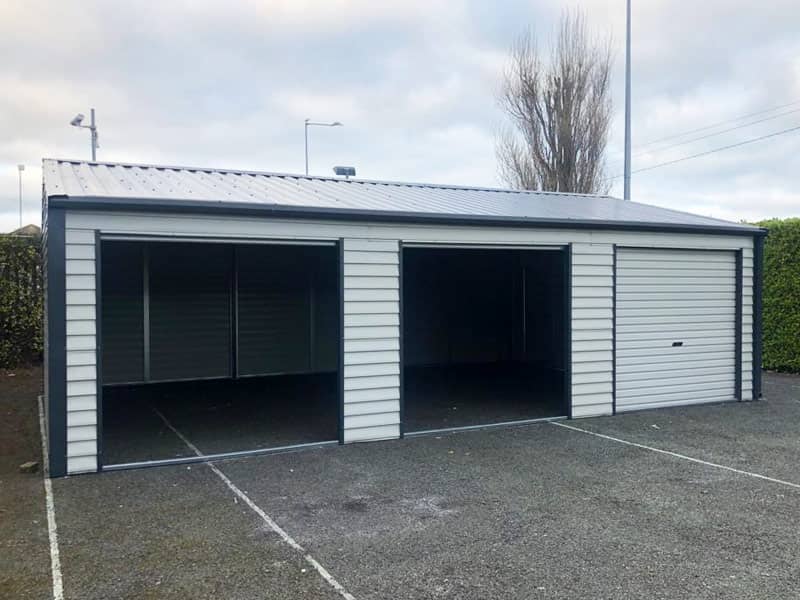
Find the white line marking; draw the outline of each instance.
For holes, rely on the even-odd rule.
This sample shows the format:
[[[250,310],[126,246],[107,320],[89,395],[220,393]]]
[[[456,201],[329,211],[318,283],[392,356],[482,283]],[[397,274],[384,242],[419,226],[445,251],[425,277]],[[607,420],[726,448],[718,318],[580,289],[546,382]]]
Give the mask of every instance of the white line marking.
[[[751,472],[738,469],[728,466],[710,462],[677,453],[621,439],[587,430],[558,422],[550,422],[552,425],[561,427],[630,446],[670,456],[699,464],[716,468],[782,485],[797,489],[800,489],[800,484],[795,483],[782,480]]]
[[[46,510],[51,562],[53,600],[63,600],[63,581],[61,569],[57,529],[55,516],[54,499],[51,480],[49,476],[49,459],[42,395],[38,396],[39,422],[42,447],[43,480],[46,498]]]
[[[325,581],[347,600],[355,600],[355,598],[309,553],[254,502],[250,498],[247,494],[240,489],[219,469],[213,463],[206,461],[205,464],[225,483],[227,487],[249,507],[288,545],[301,554],[306,562],[312,566]],[[167,427],[171,430],[199,457],[206,457],[194,444],[172,425],[160,411],[154,407],[154,412],[160,417]]]

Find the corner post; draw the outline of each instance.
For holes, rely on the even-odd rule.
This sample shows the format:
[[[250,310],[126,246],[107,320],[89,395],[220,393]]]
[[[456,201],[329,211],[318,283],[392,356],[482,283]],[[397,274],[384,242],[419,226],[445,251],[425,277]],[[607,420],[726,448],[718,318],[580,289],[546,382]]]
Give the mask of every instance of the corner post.
[[[45,266],[47,275],[47,301],[48,371],[47,424],[49,473],[51,477],[61,477],[67,474],[66,453],[67,414],[66,333],[66,260],[65,209],[49,207],[47,217],[47,261]]]
[[[753,374],[753,400],[762,398],[762,363],[763,341],[763,304],[764,236],[760,235],[754,238],[753,273]]]

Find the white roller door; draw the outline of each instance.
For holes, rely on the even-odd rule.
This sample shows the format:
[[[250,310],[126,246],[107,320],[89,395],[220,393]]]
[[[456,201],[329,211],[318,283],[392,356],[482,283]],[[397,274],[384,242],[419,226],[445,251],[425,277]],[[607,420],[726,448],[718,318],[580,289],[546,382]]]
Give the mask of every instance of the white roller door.
[[[620,411],[729,400],[735,399],[736,341],[736,253],[729,251],[619,248],[617,252],[616,281],[616,408]]]

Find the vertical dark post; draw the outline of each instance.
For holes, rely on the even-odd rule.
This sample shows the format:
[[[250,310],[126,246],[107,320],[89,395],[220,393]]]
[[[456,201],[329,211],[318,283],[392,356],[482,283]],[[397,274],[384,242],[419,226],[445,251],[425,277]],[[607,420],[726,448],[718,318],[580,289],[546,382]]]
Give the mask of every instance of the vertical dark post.
[[[48,349],[48,388],[47,411],[49,468],[50,477],[60,477],[66,475],[66,412],[66,305],[65,212],[63,208],[48,208],[47,221],[47,273]]]
[[[307,367],[309,372],[314,372],[315,366],[315,346],[316,338],[315,307],[316,302],[315,291],[318,266],[318,260],[315,260],[313,269],[309,269],[307,280],[308,306],[308,354]]]
[[[617,415],[616,396],[616,378],[617,374],[616,351],[617,331],[616,333],[617,315],[617,303],[616,299],[617,277],[617,246],[615,243],[613,247],[612,272],[612,414]]]
[[[743,254],[741,248],[736,252],[735,279],[735,397],[738,401],[742,401],[742,325],[743,303]]]
[[[143,247],[143,268],[142,272],[143,280],[143,368],[144,382],[150,382],[150,369],[151,365],[150,354],[150,278],[149,274],[150,262],[150,245],[146,242]]]
[[[527,363],[528,359],[527,328],[527,265],[521,265],[521,279],[522,311],[522,360]]]
[[[564,304],[564,312],[563,317],[565,341],[564,342],[564,396],[566,404],[566,413],[568,418],[572,419],[572,341],[571,337],[572,329],[572,253],[573,247],[570,243],[563,253],[564,258],[563,273],[564,280],[563,284]]]
[[[100,233],[97,229],[95,235],[95,317],[96,339],[96,399],[97,421],[97,454],[98,470],[102,471],[103,461],[103,377],[102,360],[103,350],[102,317],[102,244]]]
[[[235,379],[238,378],[238,253],[236,244],[231,244],[231,251],[230,295],[230,325],[231,339],[230,362],[231,378]]]
[[[398,245],[399,293],[399,384],[399,414],[400,418],[399,431],[401,440],[404,436],[405,432],[404,420],[405,422],[405,411],[404,394],[405,390],[404,381],[405,377],[404,364],[404,336],[403,323],[404,319],[403,314],[404,279],[403,264],[403,244],[401,240]]]
[[[339,338],[338,351],[338,398],[339,404],[338,419],[339,441],[340,445],[344,443],[344,338],[344,239],[338,240],[338,279],[339,311],[338,334]]]
[[[762,397],[762,361],[763,339],[763,322],[762,318],[763,304],[764,245],[765,239],[763,235],[759,235],[754,238],[753,278],[753,399],[758,399]]]

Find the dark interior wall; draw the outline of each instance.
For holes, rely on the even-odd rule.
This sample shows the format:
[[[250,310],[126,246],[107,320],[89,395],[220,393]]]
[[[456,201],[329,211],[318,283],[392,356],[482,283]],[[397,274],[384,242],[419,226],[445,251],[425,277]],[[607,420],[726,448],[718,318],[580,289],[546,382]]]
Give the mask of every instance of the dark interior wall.
[[[549,367],[560,369],[564,369],[565,319],[563,252],[545,252],[544,251],[523,253],[520,258],[523,267],[525,308],[525,325],[526,341],[523,354],[524,360],[541,363]]]
[[[102,375],[104,383],[121,383],[142,381],[144,377],[144,352],[143,245],[139,243],[124,242],[103,243],[101,253],[101,289],[102,303],[101,320],[102,342]]]
[[[338,309],[335,253],[329,247],[296,247],[242,246],[237,249],[238,279],[238,362],[240,375],[326,371],[334,371],[337,365]]]
[[[150,376],[152,381],[225,377],[231,375],[231,315],[232,247],[219,244],[168,243],[152,243],[148,245],[150,336]]]
[[[404,249],[403,265],[404,359],[406,365],[496,362],[511,359],[512,346],[510,320],[511,316],[513,267],[508,260],[508,253],[496,250],[501,256],[479,251],[448,249],[409,249]]]
[[[548,251],[405,248],[404,252],[403,293],[404,361],[407,366],[485,363],[512,361],[536,361],[555,368],[563,368],[563,289],[562,252]]]
[[[234,377],[233,365],[237,366],[236,376],[333,371],[337,368],[338,340],[338,316],[337,254],[332,247],[111,241],[104,242],[101,255],[103,380],[105,384]],[[149,316],[149,346],[145,334],[145,311]],[[237,322],[238,350],[234,346],[234,326]],[[144,371],[149,350],[149,377]]]

